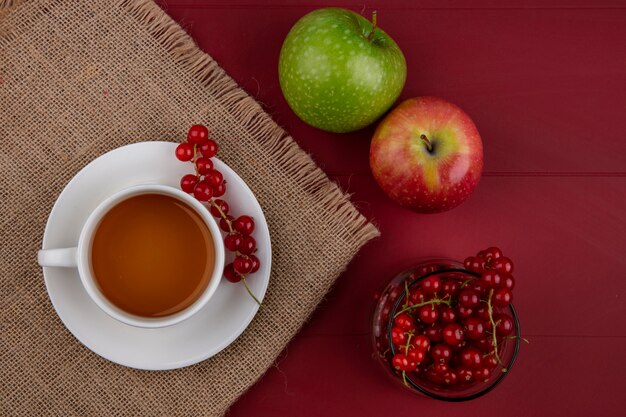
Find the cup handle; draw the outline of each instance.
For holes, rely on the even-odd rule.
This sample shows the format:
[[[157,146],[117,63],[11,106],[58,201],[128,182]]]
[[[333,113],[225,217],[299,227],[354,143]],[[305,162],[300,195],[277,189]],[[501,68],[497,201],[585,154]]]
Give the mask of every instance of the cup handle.
[[[55,249],[39,250],[38,255],[38,262],[41,267],[77,267],[77,247],[72,247],[70,248],[63,248]]]

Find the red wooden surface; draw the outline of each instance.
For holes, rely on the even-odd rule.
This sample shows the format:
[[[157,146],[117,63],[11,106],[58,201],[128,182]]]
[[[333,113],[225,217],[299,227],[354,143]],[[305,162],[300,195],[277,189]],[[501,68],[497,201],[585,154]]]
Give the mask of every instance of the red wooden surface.
[[[354,195],[353,201],[379,225],[383,237],[367,245],[338,280],[332,292],[266,375],[231,408],[229,416],[344,415],[381,416],[421,413],[442,416],[539,416],[561,414],[571,416],[623,416],[626,405],[626,365],[621,355],[626,352],[626,110],[626,2],[613,0],[478,0],[370,1],[365,8],[362,1],[349,0],[339,4],[367,14],[378,9],[379,23],[397,42],[407,57],[409,72],[403,97],[428,94],[442,96],[460,105],[473,117],[483,137],[485,149],[485,175],[476,192],[463,206],[440,215],[417,215],[393,205],[375,185],[366,162],[372,128],[346,135],[327,134],[309,127],[295,117],[286,104],[278,86],[277,61],[282,40],[298,18],[314,8],[330,4],[324,1],[266,0],[206,1],[172,0],[160,2],[166,11],[187,29],[202,48],[209,53],[292,134],[333,179]],[[395,273],[411,265],[419,257],[437,255],[460,258],[490,244],[498,244],[517,262],[515,304],[520,316],[523,334],[532,343],[522,346],[518,362],[504,382],[493,393],[469,403],[449,404],[413,395],[390,383],[372,359],[369,331],[372,297]]]

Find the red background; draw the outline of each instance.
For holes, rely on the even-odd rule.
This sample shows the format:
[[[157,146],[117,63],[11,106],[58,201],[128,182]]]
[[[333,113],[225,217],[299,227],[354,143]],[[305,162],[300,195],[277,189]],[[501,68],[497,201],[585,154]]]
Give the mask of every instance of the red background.
[[[279,89],[277,67],[280,45],[292,25],[306,12],[332,3],[314,0],[301,4],[287,0],[188,1],[168,0],[159,4],[254,97],[343,188],[352,193],[355,204],[379,226],[383,236],[362,249],[308,323],[284,351],[276,365],[231,408],[229,416],[395,416],[417,414],[444,416],[536,415],[599,416],[624,416],[626,383],[626,302],[626,2],[603,0],[480,0],[368,1],[348,0],[337,4],[368,15],[376,8],[380,26],[395,39],[406,55],[409,72],[403,96],[438,95],[457,103],[473,118],[482,135],[485,149],[485,168],[480,186],[467,202],[450,212],[436,215],[417,215],[392,204],[375,184],[368,168],[368,151],[372,128],[345,135],[328,134],[305,125],[290,111]],[[411,394],[390,383],[372,357],[369,335],[373,296],[397,272],[413,264],[417,257],[439,255],[461,259],[492,243],[502,247],[517,263],[515,302],[528,345],[522,345],[518,362],[504,382],[485,397],[463,404],[444,403]]]

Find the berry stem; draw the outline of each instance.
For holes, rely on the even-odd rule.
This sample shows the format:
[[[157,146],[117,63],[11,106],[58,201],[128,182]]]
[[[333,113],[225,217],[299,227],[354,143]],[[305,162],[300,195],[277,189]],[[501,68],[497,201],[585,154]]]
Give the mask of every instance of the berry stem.
[[[395,314],[394,317],[396,317],[401,314],[407,311],[408,311],[428,305],[443,304],[447,304],[445,305],[450,306],[450,300],[440,299],[436,298],[438,299],[435,299],[431,300],[405,307]]]
[[[528,344],[530,344],[529,340],[523,337],[514,335],[511,335],[506,337],[507,340],[513,340],[518,339],[523,341]]]
[[[228,225],[229,229],[229,233],[233,233],[232,223],[229,220],[225,214],[219,206],[212,200],[210,200],[210,202],[211,206],[216,208],[220,214],[220,217],[225,220]]]
[[[405,291],[405,301],[403,305],[403,308],[407,308],[409,305],[409,290],[407,280],[404,281]]]
[[[464,281],[461,285],[459,289],[462,289],[468,284],[474,280],[478,278],[476,277],[474,277]]]
[[[372,13],[372,28],[367,38],[368,41],[372,41],[374,34],[377,28],[377,12],[375,9]]]
[[[408,355],[408,353],[410,342],[413,336],[414,336],[413,332],[409,332],[408,335],[405,347],[405,355]]]
[[[507,369],[502,362],[499,356],[498,349],[497,332],[496,328],[496,324],[493,317],[492,298],[494,291],[495,290],[491,289],[489,295],[487,302],[489,318],[493,330],[492,334],[494,347],[494,356],[498,362],[502,367],[502,372],[507,372]]]
[[[431,142],[425,134],[421,134],[420,137],[420,138],[425,144],[428,151],[428,152],[432,152],[433,148],[432,142]]]
[[[200,180],[200,177],[198,168],[196,162],[198,157],[197,154],[197,146],[195,143],[193,146],[193,156],[192,163],[193,163],[197,179]]]
[[[402,371],[402,379],[405,386],[409,387],[406,377],[406,371]]]
[[[261,302],[257,299],[257,297],[253,294],[248,285],[246,281],[244,276],[240,274],[241,278],[241,280],[243,283],[248,293],[258,305],[260,309],[261,305],[262,306]]]

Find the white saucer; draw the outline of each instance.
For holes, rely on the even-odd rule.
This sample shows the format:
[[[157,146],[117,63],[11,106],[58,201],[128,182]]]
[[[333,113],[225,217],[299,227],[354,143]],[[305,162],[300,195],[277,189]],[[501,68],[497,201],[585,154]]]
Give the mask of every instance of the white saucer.
[[[213,356],[225,348],[243,332],[258,310],[258,305],[249,297],[242,283],[233,284],[223,279],[210,301],[200,312],[183,322],[166,328],[146,329],[129,326],[109,317],[90,299],[82,285],[76,269],[60,268],[43,268],[46,286],[53,305],[63,323],[78,340],[98,355],[124,366],[148,370],[166,370],[192,365]],[[43,249],[76,246],[83,224],[92,210],[106,197],[124,188],[137,184],[154,183],[179,187],[180,177],[192,172],[192,164],[179,162],[175,157],[174,151],[177,144],[166,142],[145,142],[121,147],[101,156],[82,169],[67,185],[56,202],[49,217],[43,240]],[[233,215],[248,214],[254,218],[256,225],[254,236],[257,241],[260,269],[248,278],[248,284],[255,295],[262,301],[269,282],[271,262],[271,247],[268,227],[260,206],[250,189],[236,173],[221,161],[215,159],[215,165],[223,174],[228,184],[224,199],[228,201]],[[226,263],[233,259],[227,255]]]

